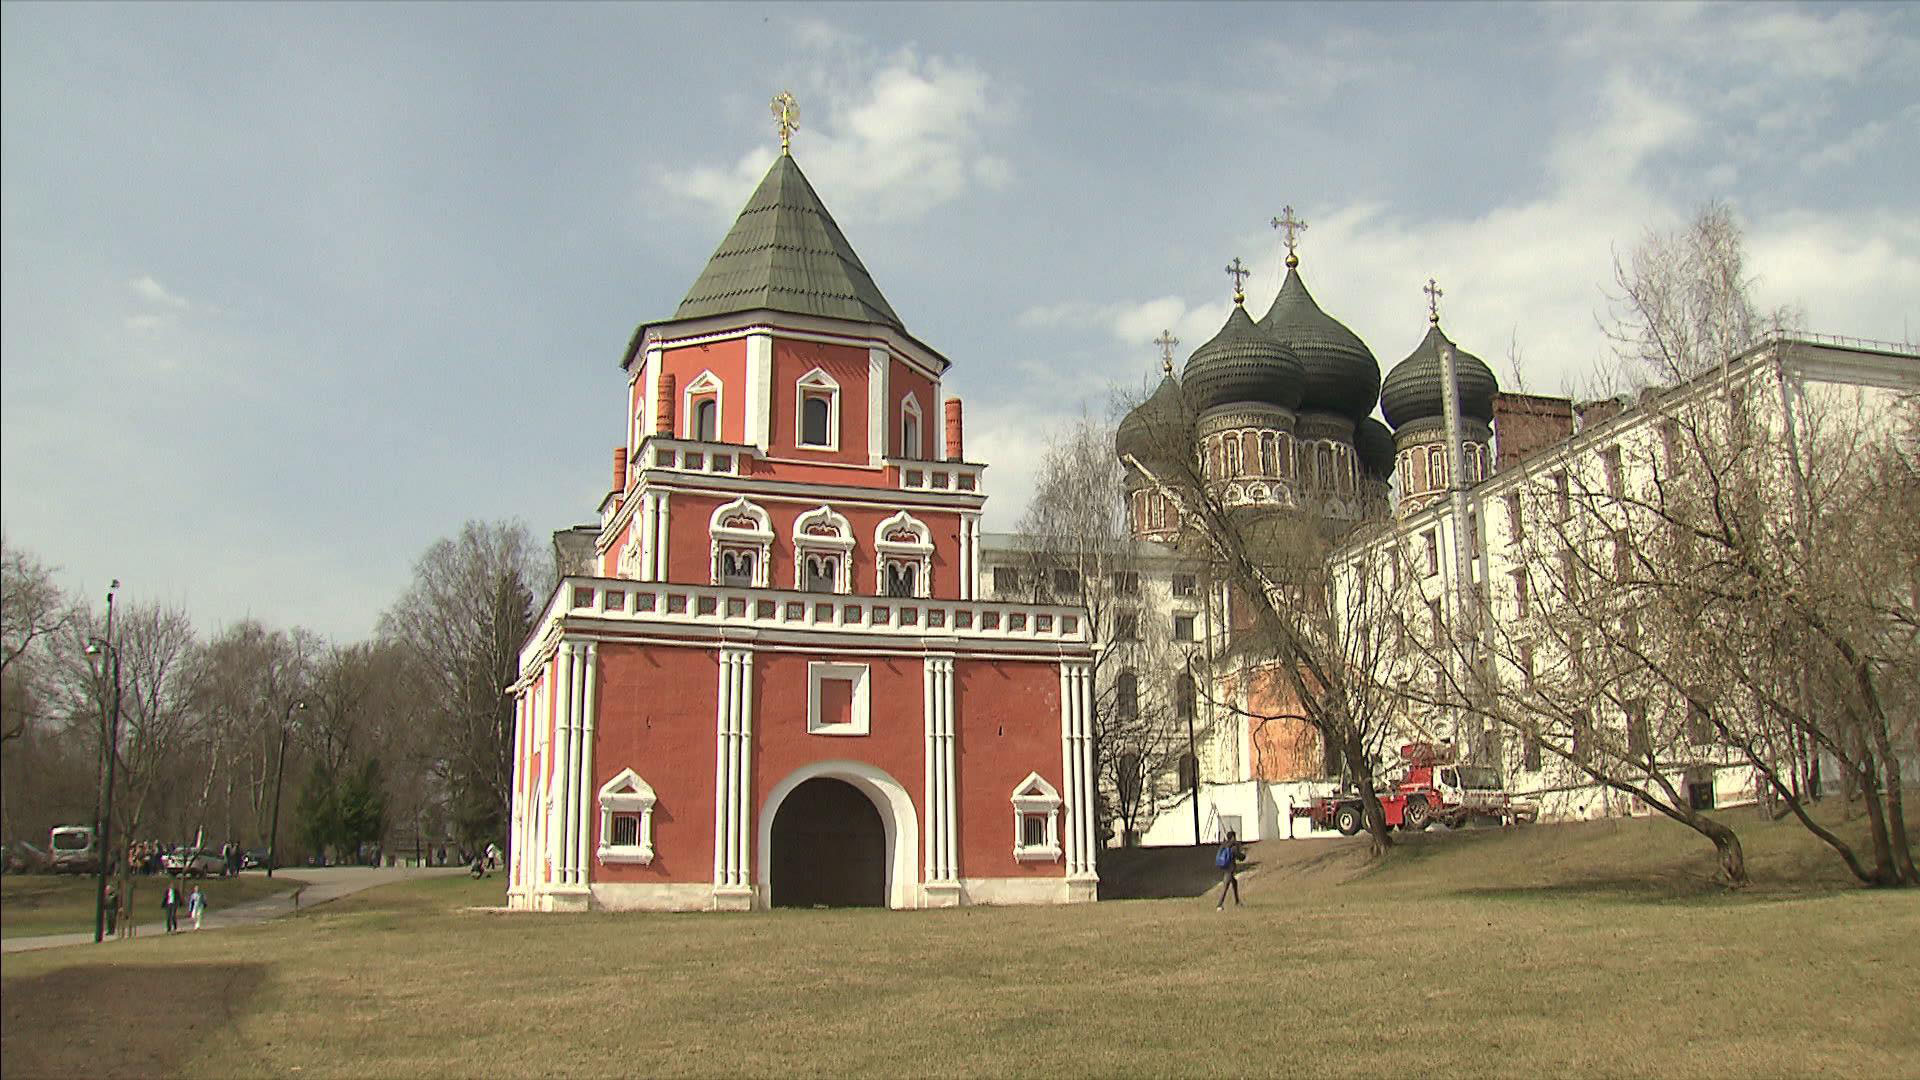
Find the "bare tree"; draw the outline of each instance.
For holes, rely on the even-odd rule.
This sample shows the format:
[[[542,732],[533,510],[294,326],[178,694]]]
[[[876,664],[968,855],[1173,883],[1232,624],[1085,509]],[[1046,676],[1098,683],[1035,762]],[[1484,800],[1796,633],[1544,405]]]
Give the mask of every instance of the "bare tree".
[[[1393,846],[1374,782],[1375,760],[1391,718],[1390,701],[1367,670],[1386,632],[1386,606],[1377,594],[1340,595],[1335,557],[1370,515],[1352,510],[1369,500],[1364,476],[1330,470],[1295,489],[1290,506],[1256,505],[1236,498],[1232,459],[1202,452],[1198,419],[1169,379],[1137,412],[1138,449],[1126,458],[1144,484],[1135,511],[1173,522],[1181,549],[1208,566],[1211,579],[1224,585],[1229,596],[1230,659],[1258,668],[1283,688],[1297,712],[1339,760],[1342,771],[1361,799],[1375,854]]]
[[[1049,444],[1042,460],[1035,492],[1016,529],[1026,598],[1039,602],[1079,603],[1084,608],[1090,637],[1101,646],[1093,660],[1095,695],[1093,724],[1094,764],[1102,799],[1096,811],[1096,835],[1104,836],[1117,818],[1124,838],[1137,834],[1144,801],[1151,795],[1151,779],[1166,770],[1182,744],[1177,735],[1181,658],[1172,646],[1170,625],[1157,618],[1143,593],[1142,553],[1128,532],[1124,516],[1124,475],[1113,453],[1113,427],[1085,416]]]
[[[0,539],[0,743],[19,739],[44,707],[48,696],[46,646],[70,623],[73,611],[53,579],[52,570],[30,554]]]
[[[517,676],[518,654],[532,628],[534,597],[551,586],[544,555],[521,524],[468,522],[457,538],[435,542],[416,564],[413,585],[383,617],[380,636],[403,649],[422,722],[434,732],[437,745],[435,771],[450,792],[461,840],[474,844],[503,836],[511,785],[513,700],[505,689]]]

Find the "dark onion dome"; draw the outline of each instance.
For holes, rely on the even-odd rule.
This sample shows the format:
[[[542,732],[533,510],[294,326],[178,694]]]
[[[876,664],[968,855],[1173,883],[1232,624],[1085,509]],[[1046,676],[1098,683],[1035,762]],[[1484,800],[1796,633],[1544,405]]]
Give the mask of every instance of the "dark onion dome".
[[[1379,364],[1361,339],[1340,322],[1323,312],[1308,292],[1296,269],[1291,268],[1270,310],[1258,323],[1259,330],[1297,355],[1305,371],[1300,409],[1331,412],[1358,419],[1372,413],[1380,386]]]
[[[1435,321],[1419,345],[1386,376],[1380,395],[1381,413],[1395,430],[1417,420],[1436,418],[1443,416],[1441,342],[1450,342]],[[1490,423],[1493,417],[1493,399],[1499,388],[1494,374],[1480,359],[1456,347],[1455,352],[1462,415]]]
[[[1295,353],[1261,333],[1243,307],[1236,304],[1222,329],[1188,358],[1183,371],[1182,383],[1189,405],[1197,412],[1235,403],[1258,403],[1293,409],[1300,403],[1303,365]]]
[[[1144,402],[1129,412],[1118,425],[1114,440],[1116,455],[1123,459],[1130,456],[1145,464],[1153,465],[1168,445],[1176,445],[1182,435],[1175,425],[1179,424],[1181,409],[1181,387],[1169,370],[1153,394]]]
[[[1357,422],[1354,440],[1357,454],[1363,470],[1370,476],[1384,480],[1390,478],[1396,462],[1396,446],[1392,435],[1385,425],[1371,417],[1364,417]]]

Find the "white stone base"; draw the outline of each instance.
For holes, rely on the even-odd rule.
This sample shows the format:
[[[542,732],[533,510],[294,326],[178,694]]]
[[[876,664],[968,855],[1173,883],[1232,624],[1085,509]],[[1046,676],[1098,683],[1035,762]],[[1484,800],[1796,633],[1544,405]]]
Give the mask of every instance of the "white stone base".
[[[587,886],[556,886],[536,893],[533,898],[533,910],[549,912],[584,912],[590,909],[590,892]]]
[[[715,891],[709,883],[595,883],[591,887],[593,905],[596,910],[676,912],[709,910]]]
[[[959,906],[963,903],[962,884],[957,881],[928,882],[922,886],[922,907],[928,909],[950,908]]]
[[[966,878],[962,883],[964,903],[980,905],[1051,905],[1090,901],[1094,899],[1098,879],[1090,877],[1084,880],[1048,877],[1044,878]]]
[[[756,890],[751,886],[722,886],[712,888],[712,909],[718,911],[750,911],[754,909]]]

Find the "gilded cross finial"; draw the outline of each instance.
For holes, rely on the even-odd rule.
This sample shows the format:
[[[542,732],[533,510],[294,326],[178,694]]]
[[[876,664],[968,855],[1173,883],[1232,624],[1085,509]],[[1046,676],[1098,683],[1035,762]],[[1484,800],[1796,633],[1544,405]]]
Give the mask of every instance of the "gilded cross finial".
[[[1298,234],[1305,231],[1308,227],[1307,223],[1294,218],[1294,209],[1289,204],[1283,208],[1283,217],[1272,218],[1272,227],[1282,230],[1284,243],[1287,250],[1285,264],[1289,269],[1297,267],[1299,261],[1296,252]]]
[[[799,128],[799,108],[793,95],[788,91],[783,91],[770,102],[771,112],[775,119],[783,154],[790,154],[790,134]]]
[[[1235,290],[1234,295],[1235,305],[1244,304],[1245,297],[1242,287],[1245,279],[1253,273],[1245,267],[1240,259],[1236,256],[1234,260],[1225,268],[1225,272],[1234,279]]]
[[[1429,309],[1429,320],[1431,324],[1437,325],[1439,320],[1437,306],[1439,298],[1443,295],[1443,291],[1437,286],[1437,282],[1431,277],[1422,290],[1428,297]]]
[[[1152,342],[1161,347],[1164,374],[1172,374],[1174,349],[1180,342],[1178,338],[1172,335],[1170,329],[1163,329],[1163,333]]]

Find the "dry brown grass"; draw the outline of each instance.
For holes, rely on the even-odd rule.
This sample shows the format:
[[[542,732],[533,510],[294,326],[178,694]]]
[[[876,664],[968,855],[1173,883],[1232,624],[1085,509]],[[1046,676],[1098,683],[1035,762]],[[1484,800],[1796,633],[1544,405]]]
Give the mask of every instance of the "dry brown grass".
[[[0,880],[0,938],[92,932],[94,925],[97,879],[92,876],[40,875],[8,875]],[[276,881],[254,873],[235,878],[182,879],[183,893],[197,885],[204,890],[210,910],[220,911],[241,903],[291,891],[300,884],[283,876]],[[142,925],[162,918],[160,903],[166,881],[165,877],[137,877],[134,890],[134,916]]]
[[[268,926],[116,945],[106,958],[83,947],[6,959],[4,1059],[6,1075],[399,1076],[430,1075],[1201,1075],[1920,1075],[1920,897],[1801,879],[1732,896],[1696,878],[1697,846],[1679,829],[1653,821],[1420,837],[1390,864],[1342,885],[1341,860],[1270,851],[1246,881],[1248,908],[1216,915],[1210,898],[1117,902],[1066,909],[780,912],[733,916],[489,915],[459,909],[499,901],[500,880],[440,879],[367,892]],[[1788,825],[1744,827],[1758,860],[1786,868],[1805,850]],[[156,1004],[150,988],[174,982],[194,1007]],[[182,1032],[191,1036],[161,1057],[143,1031]]]

